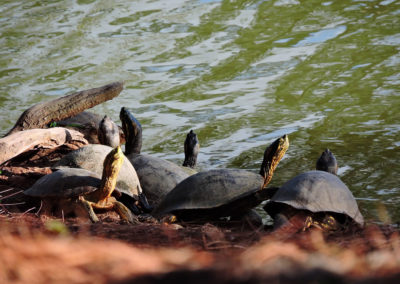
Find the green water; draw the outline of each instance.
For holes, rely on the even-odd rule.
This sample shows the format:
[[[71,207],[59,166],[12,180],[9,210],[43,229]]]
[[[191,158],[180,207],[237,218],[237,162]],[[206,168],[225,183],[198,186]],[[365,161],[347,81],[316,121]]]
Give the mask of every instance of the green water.
[[[125,88],[119,97],[94,108],[96,112],[110,115],[117,122],[120,107],[124,106],[131,110],[142,123],[144,130],[143,151],[178,162],[183,160],[183,139],[191,128],[198,134],[202,148],[198,163],[201,169],[232,167],[257,170],[265,146],[282,134],[289,134],[291,147],[275,173],[272,184],[277,185],[301,172],[313,169],[316,158],[327,147],[335,153],[340,164],[339,176],[350,187],[367,219],[381,221],[400,222],[400,87],[400,1],[299,1],[295,0],[261,1],[108,1],[14,1],[0,1],[0,134],[6,133],[25,109],[40,101],[50,100],[74,91],[97,87],[114,81],[125,80]]]

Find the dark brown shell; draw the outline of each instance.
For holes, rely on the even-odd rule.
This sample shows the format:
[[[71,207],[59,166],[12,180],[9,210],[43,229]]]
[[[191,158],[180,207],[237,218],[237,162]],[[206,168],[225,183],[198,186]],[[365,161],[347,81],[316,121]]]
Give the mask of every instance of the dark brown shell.
[[[217,169],[208,171],[200,172],[187,178],[170,191],[155,211],[155,215],[161,215],[177,211],[199,209],[212,209],[228,205],[238,200],[243,199],[260,190],[263,183],[263,178],[258,174],[244,170],[234,169]]]
[[[102,175],[103,169],[103,162],[108,153],[113,149],[108,146],[96,144],[91,144],[74,151],[63,157],[60,161],[55,164],[55,167],[64,168],[64,167],[79,168],[85,169],[93,172],[99,175]],[[138,196],[142,191],[142,189],[136,172],[134,168],[127,158],[125,156],[123,164],[117,179],[117,186],[119,190],[131,196]]]
[[[166,195],[169,192],[178,184],[191,175],[181,167],[169,161],[148,155],[140,154],[131,154],[127,157],[136,170],[138,176],[144,193],[152,206],[157,206]]]
[[[99,188],[101,181],[100,177],[94,173],[83,169],[71,168],[65,168],[44,176],[37,180],[35,184],[24,192],[26,195],[39,197],[62,198],[67,198],[78,197],[76,196],[87,194],[94,191]]]

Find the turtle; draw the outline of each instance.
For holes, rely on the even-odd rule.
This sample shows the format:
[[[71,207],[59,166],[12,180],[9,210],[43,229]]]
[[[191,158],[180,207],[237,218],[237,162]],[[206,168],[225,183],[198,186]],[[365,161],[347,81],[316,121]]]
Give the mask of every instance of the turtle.
[[[106,115],[105,115],[99,124],[98,137],[100,144],[107,145],[113,148],[114,148],[120,145],[120,138],[118,126]]]
[[[125,154],[136,170],[144,192],[149,201],[152,206],[156,207],[166,194],[171,190],[179,183],[191,175],[197,173],[194,169],[197,161],[197,156],[199,152],[199,142],[197,136],[192,130],[188,133],[184,143],[185,157],[182,168],[174,163],[151,155],[141,154],[142,140],[142,127],[138,120],[133,116],[131,112],[122,106],[120,113],[120,119],[122,123],[122,128],[126,139]]]
[[[99,133],[100,131],[99,127],[104,116],[99,114],[87,111],[84,111],[72,117],[50,123],[50,126],[60,126],[74,129],[79,131],[83,133],[85,138],[87,139],[89,143],[94,144],[102,143],[99,140]],[[115,126],[118,128],[119,138],[122,144],[125,140],[121,127]],[[113,145],[114,148],[119,145]]]
[[[116,184],[116,180],[123,162],[124,156],[119,146],[110,151],[104,159],[104,169],[101,178],[95,173],[83,169],[71,168],[61,169],[50,174],[42,177],[31,187],[24,191],[24,195],[39,197],[43,200],[43,205],[42,209],[46,215],[51,213],[54,208],[57,207],[67,214],[73,212],[79,215],[86,214],[92,222],[98,222],[99,220],[93,209],[114,210],[125,220],[129,222],[134,222],[132,214],[128,208],[113,197],[111,195],[115,188]]]
[[[274,231],[291,224],[298,227],[295,223],[300,224],[300,227],[303,231],[312,226],[328,231],[340,229],[346,224],[353,223],[363,227],[364,222],[363,217],[359,210],[356,200],[349,189],[337,176],[338,165],[335,157],[329,149],[326,149],[319,158],[316,165],[316,170],[305,172],[300,174],[286,182],[283,186],[279,188],[269,201],[265,204],[264,209],[274,220]]]
[[[289,147],[289,140],[287,134],[276,140],[266,148],[260,170],[259,174],[249,171],[241,169],[216,169],[200,172],[187,178],[180,183],[168,193],[159,205],[152,213],[157,218],[164,218],[171,214],[179,220],[186,221],[202,221],[213,220],[222,217],[229,217],[233,215],[243,215],[269,197],[267,186],[272,178],[275,169]],[[173,216],[170,220],[176,219]]]
[[[135,214],[139,214],[143,211],[148,212],[152,209],[148,203],[146,197],[143,193],[141,185],[135,169],[132,165],[129,160],[125,158],[117,180],[117,186],[118,190],[114,191],[114,195],[117,196],[117,199],[122,202]],[[85,169],[100,175],[103,170],[103,164],[98,162],[104,160],[107,154],[112,148],[110,145],[90,144],[69,153],[60,159],[54,166],[55,169],[66,168],[64,167]],[[105,116],[100,122],[99,129],[99,139],[104,143],[115,144],[118,139],[118,132],[116,132],[116,125],[109,117]]]

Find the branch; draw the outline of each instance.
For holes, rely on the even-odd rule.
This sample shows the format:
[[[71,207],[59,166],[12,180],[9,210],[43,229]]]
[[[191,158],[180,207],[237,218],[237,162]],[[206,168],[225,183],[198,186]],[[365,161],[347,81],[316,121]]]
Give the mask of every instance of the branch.
[[[59,127],[44,129],[33,129],[24,131],[20,131],[0,139],[0,165],[24,152],[38,147],[55,148],[68,143],[79,144],[84,145],[88,144],[87,140],[83,138],[83,134],[77,131]]]
[[[123,88],[123,82],[115,82],[101,87],[78,92],[53,100],[36,104],[23,112],[14,126],[5,136],[24,130],[36,128],[42,128],[53,121],[58,121],[75,115],[89,108],[91,108],[108,100],[110,100],[119,95]]]

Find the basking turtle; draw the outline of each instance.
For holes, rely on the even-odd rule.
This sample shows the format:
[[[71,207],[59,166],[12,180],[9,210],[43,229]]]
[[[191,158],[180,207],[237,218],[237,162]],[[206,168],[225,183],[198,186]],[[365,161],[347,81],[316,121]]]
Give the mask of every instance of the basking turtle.
[[[101,115],[87,111],[84,111],[72,117],[59,121],[54,122],[49,125],[64,126],[62,127],[72,128],[79,131],[83,133],[88,142],[92,144],[96,144],[101,143],[99,136],[100,131],[99,127],[103,118]],[[119,138],[121,141],[121,145],[124,141],[124,136],[122,130],[117,125],[118,129]],[[113,146],[114,148],[120,144]],[[105,144],[111,146],[113,145]]]
[[[136,214],[139,214],[142,210],[147,212],[151,210],[151,208],[148,204],[146,197],[143,193],[141,185],[135,169],[129,161],[128,159],[124,159],[117,181],[117,187],[120,194],[117,198]],[[56,168],[65,168],[65,167],[86,169],[100,175],[103,170],[103,165],[98,162],[104,160],[107,154],[112,148],[111,146],[96,144],[90,144],[77,150],[71,152],[58,161],[54,166]],[[102,131],[98,138],[104,143],[115,144],[115,142],[118,138],[118,132],[115,131],[116,127],[115,123],[107,117],[100,121],[99,129]]]
[[[132,215],[128,208],[111,196],[116,184],[116,179],[121,168],[124,156],[119,146],[110,152],[104,159],[104,169],[101,179],[94,173],[83,169],[67,168],[59,170],[51,174],[42,177],[31,187],[23,193],[30,196],[40,197],[43,201],[43,209],[45,213],[50,214],[55,207],[60,207],[66,214],[73,212],[79,215],[86,213],[92,222],[97,222],[98,218],[92,209],[114,210],[124,219],[130,222],[134,220]]]
[[[113,148],[114,148],[120,145],[120,138],[118,126],[106,115],[100,122],[99,124],[98,137],[100,144],[107,145]]]
[[[185,160],[183,163],[184,167],[181,167],[169,161],[156,157],[140,153],[142,145],[142,128],[139,122],[127,109],[123,107],[120,112],[120,119],[122,123],[122,128],[126,139],[125,154],[136,170],[144,193],[152,206],[157,206],[167,193],[175,187],[179,183],[196,172],[193,168],[196,164],[197,157],[199,150],[199,143],[196,134],[191,130],[187,135],[184,146],[185,154]]]
[[[311,171],[300,174],[287,182],[281,187],[277,191],[270,200],[264,207],[266,211],[274,220],[274,230],[290,224],[290,220],[300,220],[300,224],[304,224],[303,229],[313,226],[326,230],[334,230],[349,222],[355,223],[361,226],[365,223],[358,207],[356,201],[347,186],[336,176],[337,170],[337,163],[333,154],[327,149],[322,154],[317,162],[316,171]]]
[[[275,141],[265,150],[263,161],[261,165],[260,175],[246,170],[234,169],[218,169],[201,172],[189,177],[180,183],[168,193],[158,207],[153,211],[153,215],[158,218],[168,214],[174,214],[178,219],[185,220],[203,220],[214,219],[220,217],[244,214],[264,200],[268,198],[269,193],[266,187],[272,178],[273,173],[279,162],[284,155],[289,146],[289,142],[287,134]]]

